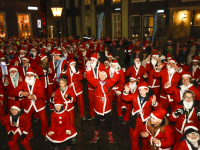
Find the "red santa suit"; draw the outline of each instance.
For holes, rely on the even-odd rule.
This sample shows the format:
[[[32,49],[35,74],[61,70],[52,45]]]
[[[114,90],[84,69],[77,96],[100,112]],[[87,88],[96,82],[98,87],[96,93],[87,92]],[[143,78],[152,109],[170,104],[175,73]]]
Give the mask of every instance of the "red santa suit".
[[[64,104],[64,108],[69,114],[71,124],[75,129],[74,121],[75,123],[74,116],[74,103],[76,102],[76,98],[72,88],[71,88],[67,86],[65,90],[66,91],[62,91],[59,89],[58,88],[55,92],[55,96],[52,103],[58,99],[62,100],[62,101]],[[67,93],[68,97],[66,98],[65,96]]]
[[[13,92],[13,96],[19,97],[23,97],[23,96],[19,94],[23,91],[28,92],[34,96],[35,98],[31,100],[28,99],[28,97],[24,97],[24,111],[27,115],[27,116],[31,118],[32,113],[35,112],[38,114],[41,122],[41,131],[43,136],[45,136],[48,128],[48,123],[46,115],[44,93],[44,86],[42,82],[40,80],[36,79],[35,78],[35,83],[31,86],[26,83],[24,79]],[[27,73],[34,74],[35,74],[32,68],[28,68]]]
[[[191,123],[191,122],[195,124],[199,129],[200,127],[200,125],[199,120],[197,116],[197,112],[196,111],[198,107],[198,103],[195,100],[193,101],[195,105],[191,108],[189,112],[187,110],[188,115],[184,114],[186,113],[181,114],[178,116],[175,115],[174,112],[179,109],[184,110],[185,110],[184,106],[183,105],[183,99],[179,104],[178,106],[177,104],[175,108],[174,108],[169,116],[169,120],[176,123],[175,126],[176,131],[175,132],[175,140],[176,138],[175,142],[178,143],[181,137],[183,136],[184,132],[185,124],[187,123]]]
[[[3,105],[0,105],[0,120],[2,125],[4,125],[3,120],[2,122],[2,117],[6,116],[5,115],[5,113]],[[3,102],[4,98],[3,91],[2,87],[0,85],[0,102]]]
[[[47,132],[46,137],[47,139],[54,143],[61,143],[66,141],[70,139],[75,137],[77,134],[77,133],[74,128],[70,123],[70,117],[68,112],[64,110],[58,112],[55,110],[51,115],[51,125]],[[58,105],[63,104],[62,101],[62,100],[57,99],[54,105]],[[66,134],[66,131],[71,131],[71,133],[70,135]],[[47,134],[50,133],[49,132],[53,134],[51,135]]]
[[[8,116],[5,116],[4,120],[7,133],[10,134],[11,132],[13,133],[12,140],[10,140],[9,139],[8,144],[11,150],[19,150],[18,144],[17,144],[19,136],[21,136],[23,134],[27,135],[24,140],[20,141],[23,147],[27,150],[31,150],[29,139],[28,133],[29,133],[31,126],[31,119],[30,119],[24,114],[20,115],[18,118],[16,123],[14,123],[10,114],[6,115]],[[20,107],[18,102],[16,101],[12,104],[12,108],[14,108],[20,110]]]
[[[54,72],[55,74],[55,70],[57,62],[57,61],[53,59],[49,62],[50,66],[50,67],[53,73]],[[55,78],[57,77],[54,75],[53,82],[53,88],[52,86],[53,90],[54,92],[56,88],[56,85],[57,83]]]

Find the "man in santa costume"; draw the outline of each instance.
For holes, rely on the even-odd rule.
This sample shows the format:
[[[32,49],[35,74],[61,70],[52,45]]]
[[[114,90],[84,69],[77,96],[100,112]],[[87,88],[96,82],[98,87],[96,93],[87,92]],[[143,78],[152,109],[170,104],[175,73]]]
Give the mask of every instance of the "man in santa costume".
[[[24,97],[24,102],[25,106],[24,107],[24,111],[31,120],[32,113],[35,112],[38,114],[41,122],[41,131],[43,136],[44,136],[45,138],[48,127],[48,121],[46,116],[45,103],[46,100],[44,98],[44,86],[42,82],[38,79],[36,79],[36,75],[34,71],[31,67],[29,67],[26,73],[26,75],[25,80],[24,80],[19,84],[17,88],[15,88],[12,94],[17,97]]]
[[[168,112],[166,110],[162,108],[159,108],[155,110],[151,113],[151,115],[150,119],[147,120],[145,126],[145,131],[141,133],[141,136],[144,138],[148,137],[148,139],[150,143],[150,149],[153,150],[158,150],[156,149],[163,150],[171,150],[171,149],[173,145],[175,140],[174,137],[173,129],[170,125],[168,118],[164,115]]]
[[[59,145],[65,143],[66,147],[66,150],[70,150],[71,143],[71,139],[75,137],[77,134],[73,126],[71,126],[69,113],[64,109],[63,101],[60,99],[56,99],[54,102],[54,106],[55,108],[53,113],[52,111],[51,118],[51,126],[48,130],[47,135],[46,133],[46,138],[53,143],[53,146],[55,150],[57,150],[59,149]]]
[[[138,77],[138,82],[140,83],[144,81],[143,77],[144,78],[147,78],[148,76],[148,75],[145,69],[141,64],[140,60],[137,56],[134,60],[134,65],[129,67],[125,73],[125,76],[129,76],[133,74],[136,75],[137,79]]]
[[[107,79],[107,75],[105,71],[101,71],[98,73],[99,78],[98,79],[94,77],[93,71],[91,67],[86,69],[86,76],[87,80],[94,89],[94,102],[95,120],[95,126],[94,137],[92,141],[94,143],[96,143],[99,138],[99,134],[100,120],[103,115],[105,118],[105,122],[107,127],[108,133],[108,138],[110,143],[114,143],[114,140],[112,134],[111,114],[112,104],[112,99],[109,98],[109,95],[110,89],[119,79],[119,73],[117,72],[115,72],[113,78],[109,79]]]
[[[173,150],[199,150],[200,148],[200,143],[199,130],[195,124],[191,123],[186,123],[185,125],[184,132],[184,136],[181,138],[180,143],[179,143],[174,146]]]
[[[35,62],[33,63],[39,64],[40,63],[40,59],[35,48],[31,48],[29,55],[29,58],[30,62]]]
[[[97,53],[95,53],[91,56],[91,60],[87,62],[89,62],[89,65],[87,66],[88,68],[91,67],[93,77],[92,75],[92,77],[96,79],[99,79],[99,72],[104,71],[105,71],[105,69],[104,64],[100,63],[97,58]],[[90,82],[87,82],[88,90],[88,94],[90,109],[90,116],[86,118],[88,118],[88,120],[90,120],[94,119],[95,115],[94,108],[94,92],[95,86],[94,88]]]
[[[6,64],[5,57],[5,55],[1,53],[0,56],[0,80],[1,86],[4,82],[5,76],[9,75],[8,74],[8,64]]]
[[[195,96],[193,92],[189,90],[187,90],[183,95],[183,100],[177,105],[176,106],[172,111],[169,117],[169,120],[172,122],[176,122],[175,127],[176,131],[175,132],[175,142],[178,143],[180,139],[184,134],[184,131],[185,123],[188,123],[193,122],[199,129],[200,127],[200,123],[198,119],[200,115],[200,111],[199,109],[198,102],[195,100],[194,99]]]
[[[178,83],[181,78],[182,68],[179,68],[176,64],[176,60],[172,59],[167,63],[166,69],[162,68],[164,67],[164,65],[163,63],[159,63],[158,67],[151,72],[152,76],[156,78],[161,78],[161,83],[162,87],[161,88],[160,99],[158,99],[159,105],[161,107],[167,109],[169,106],[169,102],[173,101],[170,97],[170,95],[166,94],[164,91],[165,85],[167,82],[171,82],[172,87],[173,86],[175,85],[176,87]]]
[[[129,94],[130,90],[130,86],[126,86],[122,96],[122,99],[125,101],[132,101],[133,107],[130,123],[131,127],[130,128],[130,133],[132,146],[132,150],[140,150],[138,143],[141,132],[143,132],[145,127],[145,125],[144,123],[150,118],[151,110],[152,106],[156,106],[157,104],[155,95],[151,96],[153,92],[149,92],[149,90],[148,86],[146,82],[141,82],[138,86],[138,91],[140,92],[136,92],[133,94]],[[142,150],[148,149],[149,147],[148,139],[146,138],[142,138],[143,145]]]
[[[28,135],[31,128],[31,119],[27,116],[21,111],[20,106],[18,101],[14,101],[12,105],[10,110],[10,114],[6,115],[4,119],[6,130],[8,134],[9,138],[8,144],[11,150],[19,150],[18,143],[17,145],[18,140],[18,138],[23,147],[27,150],[31,150],[29,139],[29,137]]]
[[[3,86],[5,90],[9,91],[13,91],[19,84],[22,80],[22,78],[18,71],[18,67],[16,66],[10,66],[9,69],[9,76],[8,74],[5,78],[5,81]],[[15,101],[15,97],[12,94],[12,92],[8,92],[8,110],[12,109],[11,108],[12,103]],[[20,100],[20,104],[21,108],[24,108],[24,101],[22,100]]]
[[[17,55],[15,55],[15,56],[10,63],[12,65],[19,66],[22,62],[21,58],[26,56],[27,54],[27,50],[26,49],[22,47],[19,52],[19,56]]]

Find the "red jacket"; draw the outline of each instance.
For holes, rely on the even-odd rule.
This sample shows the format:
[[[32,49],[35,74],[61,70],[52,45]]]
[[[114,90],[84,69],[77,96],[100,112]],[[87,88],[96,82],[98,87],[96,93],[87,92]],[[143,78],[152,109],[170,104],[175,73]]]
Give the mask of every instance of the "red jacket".
[[[37,53],[36,55],[33,59],[29,54],[29,57],[28,57],[31,63],[33,63],[33,62],[39,65],[40,61],[41,62],[39,57]]]
[[[192,150],[192,148],[189,143],[185,140],[184,140],[179,143],[175,144],[174,148],[172,149],[175,150]]]
[[[20,84],[19,84],[17,88],[15,88],[12,94],[12,95],[18,97],[23,97],[21,96],[20,96],[20,92],[23,91],[29,92],[29,93],[34,95],[35,97],[35,99],[33,100],[29,100],[26,96],[24,99],[24,105],[25,103],[24,110],[27,114],[33,106],[36,112],[38,112],[44,109],[45,109],[45,102],[46,100],[44,98],[44,86],[42,82],[39,80],[37,78],[34,84],[31,89],[31,91],[29,86],[25,81],[24,79]]]
[[[87,82],[88,81],[94,89],[95,87],[94,98],[94,102],[95,104],[94,109],[97,114],[103,115],[110,112],[112,108],[112,101],[108,96],[110,91],[109,90],[119,79],[119,73],[117,72],[115,72],[113,78],[109,79],[107,79],[103,82],[102,82],[98,79],[94,78],[93,73],[94,72],[91,69],[86,71]]]
[[[18,66],[19,73],[24,81],[26,74],[26,73],[23,66]],[[34,69],[36,69],[37,65],[34,63],[29,63],[29,64],[26,68],[26,70],[30,67]]]

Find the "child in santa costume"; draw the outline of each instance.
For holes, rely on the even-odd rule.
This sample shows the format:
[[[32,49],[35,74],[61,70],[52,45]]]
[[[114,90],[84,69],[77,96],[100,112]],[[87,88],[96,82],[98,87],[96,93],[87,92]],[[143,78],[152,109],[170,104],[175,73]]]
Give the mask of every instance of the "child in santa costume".
[[[70,150],[71,140],[73,138],[77,135],[77,133],[74,128],[74,127],[71,126],[70,121],[69,113],[64,109],[63,101],[61,99],[57,99],[54,101],[54,105],[55,109],[53,113],[52,111],[51,118],[51,126],[48,130],[47,135],[46,133],[46,138],[52,142],[53,144],[54,149],[57,150],[59,149],[59,144],[65,142],[66,144],[66,150]]]
[[[29,138],[28,134],[31,128],[31,120],[20,110],[20,106],[18,101],[14,101],[12,104],[10,111],[10,114],[6,115],[4,119],[6,130],[8,134],[9,138],[9,140],[8,144],[11,150],[19,150],[19,148],[17,144],[18,138],[24,148],[27,150],[31,150],[29,139]]]
[[[93,86],[94,90],[94,102],[95,120],[95,129],[94,133],[95,133],[94,137],[92,141],[94,143],[96,143],[99,137],[99,134],[100,120],[103,115],[105,118],[105,122],[107,127],[108,133],[108,138],[110,143],[114,143],[114,140],[112,134],[111,114],[112,105],[112,101],[109,97],[110,88],[119,80],[119,73],[117,72],[115,72],[113,78],[109,79],[105,79],[107,78],[107,75],[105,71],[101,71],[99,74],[99,79],[94,78],[92,68],[87,68],[86,71],[86,77],[88,82]]]
[[[145,122],[150,118],[151,110],[152,106],[156,106],[157,104],[155,95],[152,96],[152,91],[150,91],[146,82],[143,82],[138,85],[138,91],[140,92],[136,92],[133,94],[129,94],[130,88],[129,86],[126,86],[122,96],[122,99],[125,101],[132,101],[133,105],[132,116],[131,114],[130,121],[130,133],[132,146],[132,150],[138,150],[140,149],[138,143],[141,132],[143,132],[143,130],[145,126]],[[143,145],[142,150],[144,150],[149,147],[148,139],[146,138],[142,138]]]
[[[174,135],[173,128],[170,126],[168,118],[164,115],[168,112],[166,110],[162,108],[159,108],[155,110],[151,113],[151,115],[150,119],[148,119],[145,125],[145,129],[146,131],[141,133],[142,137],[145,137],[145,139],[148,135],[148,139],[150,143],[150,149],[153,150],[158,150],[156,149],[163,150],[171,150],[172,147],[174,143]]]

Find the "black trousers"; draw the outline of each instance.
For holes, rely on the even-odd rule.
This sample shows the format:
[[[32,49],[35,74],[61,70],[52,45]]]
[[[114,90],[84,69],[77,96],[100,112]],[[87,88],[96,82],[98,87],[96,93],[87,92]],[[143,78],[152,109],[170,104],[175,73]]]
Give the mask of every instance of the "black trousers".
[[[109,113],[105,114],[104,113],[105,123],[107,127],[107,130],[110,131],[112,130],[112,116],[110,111]],[[95,112],[95,130],[99,130],[101,120],[100,122],[100,120],[102,117],[102,115],[100,115]]]
[[[73,139],[70,139],[62,143],[52,143],[53,147],[60,147],[60,145],[64,143],[66,147],[69,146],[71,146],[72,140]]]

